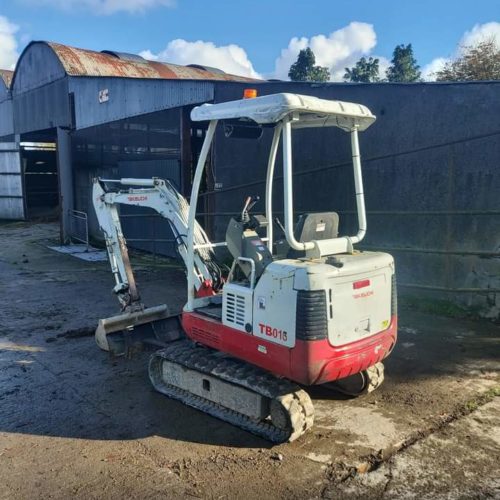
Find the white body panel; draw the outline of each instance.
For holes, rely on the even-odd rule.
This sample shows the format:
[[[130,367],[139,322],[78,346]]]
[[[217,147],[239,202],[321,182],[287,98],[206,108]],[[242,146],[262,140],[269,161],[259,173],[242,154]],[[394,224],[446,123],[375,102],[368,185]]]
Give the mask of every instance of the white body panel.
[[[261,277],[255,289],[253,309],[253,334],[258,337],[290,347],[295,346],[295,326],[297,293],[294,289],[294,279],[295,267],[277,261],[269,265]]]
[[[326,284],[332,292],[331,309],[328,313],[328,336],[330,344],[338,346],[353,342],[362,339],[386,329],[390,325],[391,313],[391,280],[392,274],[389,269],[379,274],[371,273],[348,277],[328,280]],[[370,285],[357,290],[353,289],[353,285],[360,277],[364,280],[369,279]]]
[[[374,252],[357,252],[353,254],[336,255],[336,261],[342,264],[341,268],[330,265],[311,262],[302,262],[295,275],[295,288],[303,290],[325,290],[326,296],[328,327],[328,339],[330,344],[334,346],[341,346],[368,337],[385,329],[389,326],[391,318],[391,306],[392,276],[394,272],[394,260],[389,254]],[[355,288],[355,283],[363,286]],[[362,283],[368,280],[369,284]]]
[[[394,260],[389,254],[372,252],[358,252],[353,254],[338,255],[336,261],[342,265],[338,267],[318,261],[309,261],[288,259],[274,262],[268,266],[254,289],[233,283],[226,283],[223,292],[223,324],[242,331],[248,331],[248,324],[252,324],[252,334],[268,341],[292,348],[296,344],[297,304],[297,294],[299,290],[310,291],[325,290],[325,315],[327,319],[329,343],[333,346],[342,346],[368,337],[385,329],[390,325],[391,315],[392,276],[394,272]]]

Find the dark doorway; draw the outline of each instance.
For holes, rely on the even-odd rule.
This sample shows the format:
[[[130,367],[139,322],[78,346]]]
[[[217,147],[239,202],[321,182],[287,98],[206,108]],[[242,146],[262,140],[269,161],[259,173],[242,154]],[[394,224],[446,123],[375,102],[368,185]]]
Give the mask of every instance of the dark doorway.
[[[59,190],[57,160],[57,154],[55,138],[52,134],[31,135],[22,138],[21,145],[21,156],[25,197],[26,215],[28,219],[57,219],[59,215]]]

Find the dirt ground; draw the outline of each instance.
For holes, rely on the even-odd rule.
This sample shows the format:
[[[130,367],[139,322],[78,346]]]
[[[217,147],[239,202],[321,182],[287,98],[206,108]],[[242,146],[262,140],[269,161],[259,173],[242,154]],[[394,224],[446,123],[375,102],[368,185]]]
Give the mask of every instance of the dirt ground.
[[[500,326],[486,322],[440,317],[407,310],[401,311],[399,339],[396,349],[386,363],[386,383],[375,393],[353,400],[317,388],[310,391],[317,412],[313,430],[294,443],[277,446],[155,393],[147,378],[147,353],[139,353],[131,359],[111,358],[97,348],[92,337],[78,334],[75,329],[92,329],[99,318],[117,313],[117,302],[111,291],[113,281],[106,262],[88,263],[46,248],[57,239],[57,225],[31,224],[0,224],[0,495],[0,499],[43,498],[260,498],[500,498],[500,396]],[[183,271],[165,262],[155,263],[137,260],[139,286],[148,305],[167,302],[173,310],[181,309],[186,292]]]

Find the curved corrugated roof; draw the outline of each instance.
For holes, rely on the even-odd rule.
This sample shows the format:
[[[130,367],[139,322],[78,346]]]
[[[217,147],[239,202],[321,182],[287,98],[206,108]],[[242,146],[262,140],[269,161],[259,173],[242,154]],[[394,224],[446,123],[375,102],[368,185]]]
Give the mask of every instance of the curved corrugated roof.
[[[9,88],[11,84],[14,72],[13,71],[0,69],[0,79],[4,82],[6,87]]]
[[[73,76],[108,77],[166,79],[210,80],[229,81],[256,81],[253,79],[224,73],[214,72],[197,67],[176,65],[167,63],[144,60],[140,61],[127,59],[121,59],[115,55],[72,47],[52,42],[46,42],[56,54],[67,74]]]

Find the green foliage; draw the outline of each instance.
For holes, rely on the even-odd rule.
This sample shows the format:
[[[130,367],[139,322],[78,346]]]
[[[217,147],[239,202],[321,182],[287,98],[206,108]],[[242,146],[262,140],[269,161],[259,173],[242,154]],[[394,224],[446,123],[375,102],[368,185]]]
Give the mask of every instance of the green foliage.
[[[493,386],[493,387],[484,392],[479,394],[475,396],[471,399],[465,402],[463,406],[463,410],[465,414],[474,412],[482,406],[492,401],[496,397],[500,397],[500,386]]]
[[[354,82],[367,83],[380,81],[379,74],[379,59],[371,57],[367,58],[363,57],[351,68],[345,68],[346,72],[344,76],[344,81]]]
[[[330,72],[328,68],[319,66],[314,66],[311,71],[310,75],[311,79],[311,81],[320,82],[325,82],[329,81],[330,77]]]
[[[446,300],[432,299],[408,295],[398,297],[400,308],[408,310],[414,310],[435,315],[456,318],[471,318],[478,317],[477,313],[471,309],[466,309],[458,305]]]
[[[387,70],[386,74],[388,82],[399,82],[408,83],[421,81],[421,76],[420,67],[417,63],[414,57],[411,43],[405,46],[404,44],[396,46],[394,50],[391,64]]]
[[[436,81],[466,81],[489,80],[500,80],[500,49],[493,38],[488,40],[481,42],[474,46],[470,46],[462,47],[461,55],[455,59],[447,63],[442,70],[435,73]]]
[[[473,400],[469,401],[467,401],[464,406],[467,411],[470,412],[476,411],[479,407],[479,405],[477,401]]]
[[[495,397],[500,397],[500,386],[495,386],[487,391],[486,394],[487,396],[492,398]]]
[[[288,75],[292,81],[308,81],[325,82],[329,80],[330,74],[328,68],[315,65],[315,56],[313,52],[309,47],[300,51],[297,60],[290,68]]]

